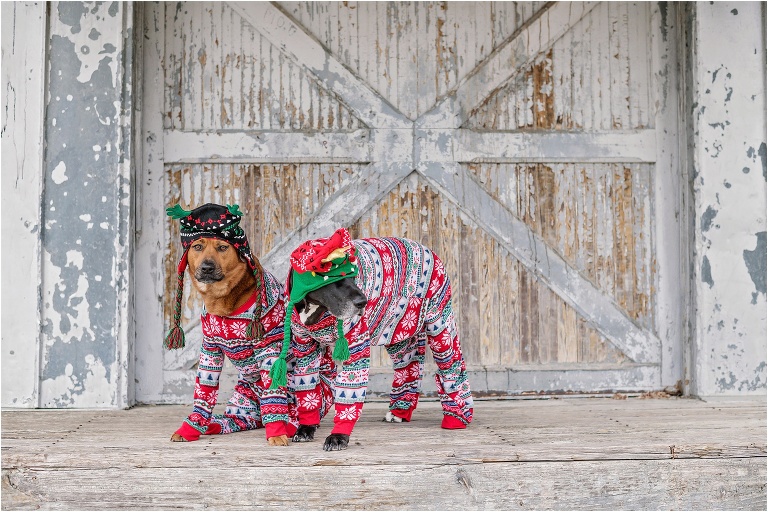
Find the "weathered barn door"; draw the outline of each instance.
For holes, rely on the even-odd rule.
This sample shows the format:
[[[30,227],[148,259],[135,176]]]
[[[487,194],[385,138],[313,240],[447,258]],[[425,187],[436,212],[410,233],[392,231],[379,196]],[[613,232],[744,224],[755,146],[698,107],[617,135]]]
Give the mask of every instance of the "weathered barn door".
[[[424,242],[441,255],[451,276],[463,347],[476,391],[511,393],[655,388],[681,379],[677,224],[676,121],[673,38],[664,5],[644,3],[386,2],[183,2],[145,5],[143,118],[145,136],[140,238],[137,269],[141,321],[137,343],[137,398],[149,402],[189,400],[199,342],[199,298],[189,293],[183,320],[191,342],[184,351],[162,353],[162,338],[169,321],[175,266],[180,253],[176,226],[162,216],[165,207],[179,201],[187,208],[207,202],[238,203],[246,214],[248,238],[266,268],[282,279],[288,272],[288,253],[306,238],[326,236],[339,226],[348,226],[355,237],[400,235]],[[374,391],[387,391],[387,353],[373,351]]]

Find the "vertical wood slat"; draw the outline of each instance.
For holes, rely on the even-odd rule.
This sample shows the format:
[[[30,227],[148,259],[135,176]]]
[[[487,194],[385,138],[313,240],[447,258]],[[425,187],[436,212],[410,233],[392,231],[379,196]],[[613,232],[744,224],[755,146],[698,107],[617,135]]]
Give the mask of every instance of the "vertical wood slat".
[[[166,35],[166,103],[167,127],[184,130],[253,129],[323,129],[351,130],[359,128],[359,123],[334,95],[322,90],[314,78],[310,77],[269,44],[224,3],[205,3],[192,2],[175,5],[166,4],[165,20],[173,30]],[[325,111],[322,119],[318,119],[318,104],[318,99]]]
[[[647,27],[650,27],[650,4],[643,2],[633,2],[628,5],[628,16],[629,26],[628,31],[629,95],[637,100],[630,103],[630,125],[639,128],[645,128],[653,125],[650,109],[650,96],[651,88],[645,85],[651,83],[651,77],[649,73],[651,53]]]
[[[180,45],[180,39],[179,28],[176,22],[168,22],[168,18],[173,19],[166,12],[173,7],[171,3],[163,3],[161,9],[162,15],[162,22],[168,25],[167,31],[171,36],[170,38],[166,37],[162,42],[163,46],[163,54],[166,58],[167,68],[164,74],[165,82],[164,93],[164,107],[163,124],[164,128],[176,128],[181,115],[181,67],[178,58],[179,53],[174,45]]]
[[[527,70],[523,70],[495,93],[467,122],[465,126],[477,129],[515,129],[539,127],[540,116],[548,109],[539,110],[541,90],[535,82],[541,77],[542,64],[551,51],[551,65],[549,71],[553,76],[551,97],[554,120],[552,129],[571,129],[575,127],[590,130],[627,129],[647,127],[651,78],[648,74],[649,45],[648,6],[640,4],[608,3],[599,6],[539,57]],[[496,117],[507,112],[510,116],[509,121],[502,122]],[[527,79],[527,86],[521,84]]]

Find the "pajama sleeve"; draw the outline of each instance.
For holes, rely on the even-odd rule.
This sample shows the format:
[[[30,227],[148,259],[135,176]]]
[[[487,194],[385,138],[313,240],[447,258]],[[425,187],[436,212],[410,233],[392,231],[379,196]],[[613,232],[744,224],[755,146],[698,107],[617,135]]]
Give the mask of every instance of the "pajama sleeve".
[[[259,387],[259,396],[262,421],[265,427],[265,433],[267,438],[284,435],[292,436],[293,432],[289,431],[289,417],[288,391],[286,386],[275,389],[270,389],[272,382],[269,374],[273,364],[278,358],[281,353],[283,333],[282,324],[264,335],[263,348],[258,349],[260,378],[263,384]]]
[[[295,358],[295,364],[293,376],[293,385],[296,396],[299,424],[304,425],[319,425],[320,417],[322,394],[320,386],[320,366],[322,355],[322,347],[318,342],[310,338],[302,338],[298,336],[293,336],[292,344],[293,354]]]
[[[342,363],[335,380],[335,407],[334,426],[331,433],[350,435],[356,422],[359,418],[365,399],[369,377],[370,357],[370,339],[364,322],[360,322],[357,326],[350,331],[346,336],[349,341],[350,359]]]
[[[182,425],[176,432],[188,441],[194,441],[199,439],[200,435],[205,433],[211,421],[212,412],[217,400],[220,373],[222,369],[224,356],[221,348],[214,344],[204,337],[201,347],[197,374],[195,383],[193,412],[186,418]]]

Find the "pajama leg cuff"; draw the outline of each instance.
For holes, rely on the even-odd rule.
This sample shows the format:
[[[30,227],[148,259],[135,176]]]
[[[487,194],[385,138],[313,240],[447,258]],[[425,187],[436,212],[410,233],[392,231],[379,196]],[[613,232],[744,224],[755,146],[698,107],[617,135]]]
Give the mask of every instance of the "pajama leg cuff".
[[[468,425],[467,420],[459,417],[452,414],[445,414],[442,421],[441,428],[448,429],[466,429]],[[473,409],[469,409],[469,417],[472,418],[473,414]]]
[[[316,410],[306,411],[299,411],[298,416],[300,425],[318,425],[320,422],[320,410]]]
[[[277,421],[273,422],[267,423],[266,422],[265,427],[266,438],[269,439],[269,438],[284,435],[288,436],[287,428],[286,427],[286,423],[282,421]]]
[[[391,409],[390,412],[395,416],[401,419],[406,422],[410,422],[415,407],[408,409]]]
[[[180,435],[182,437],[187,441],[195,441],[199,440],[201,433],[196,429],[190,425],[185,421],[179,429],[175,433]]]
[[[208,427],[204,433],[204,435],[216,435],[221,433],[222,432],[222,428],[220,424],[213,422],[211,422],[211,423]]]

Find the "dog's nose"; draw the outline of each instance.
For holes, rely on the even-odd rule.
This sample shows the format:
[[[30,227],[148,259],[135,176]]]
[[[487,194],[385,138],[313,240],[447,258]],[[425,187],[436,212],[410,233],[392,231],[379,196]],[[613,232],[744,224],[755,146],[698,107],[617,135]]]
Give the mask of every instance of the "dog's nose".
[[[215,272],[216,268],[215,262],[211,260],[207,259],[202,262],[199,267],[199,271],[204,274],[211,274]]]
[[[353,302],[354,306],[358,309],[363,309],[367,304],[367,298],[362,294],[358,294],[360,295],[356,295],[353,299]]]

